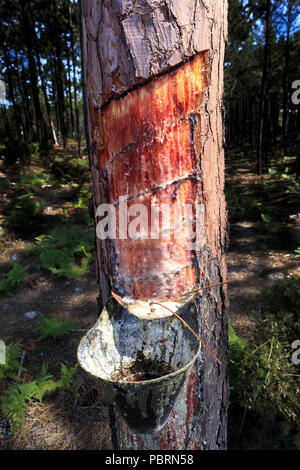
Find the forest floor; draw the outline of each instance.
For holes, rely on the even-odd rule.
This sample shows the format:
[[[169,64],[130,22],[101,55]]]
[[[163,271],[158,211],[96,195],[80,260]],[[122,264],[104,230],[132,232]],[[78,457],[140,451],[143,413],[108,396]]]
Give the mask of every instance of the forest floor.
[[[226,164],[226,195],[230,226],[230,245],[227,254],[228,279],[238,279],[239,283],[228,286],[230,301],[230,317],[234,327],[241,336],[247,337],[251,323],[251,316],[257,307],[256,303],[262,288],[270,286],[274,281],[300,275],[300,264],[295,252],[300,245],[300,182],[296,181],[293,172],[294,158],[284,158],[271,160],[269,173],[258,177],[255,172],[255,163],[237,153],[233,154]]]
[[[76,351],[80,339],[95,322],[98,314],[96,277],[93,257],[94,253],[87,238],[86,245],[78,250],[78,234],[73,235],[77,256],[66,260],[70,271],[62,272],[60,263],[49,259],[56,254],[52,249],[63,249],[68,244],[68,232],[75,224],[84,236],[93,236],[93,225],[87,215],[90,186],[87,156],[83,157],[86,164],[77,163],[75,143],[69,143],[67,152],[59,148],[51,151],[40,159],[34,159],[19,175],[14,169],[0,168],[0,186],[3,195],[0,204],[0,279],[6,279],[11,268],[16,263],[27,267],[27,274],[23,282],[13,288],[9,295],[0,294],[0,339],[9,337],[21,341],[23,366],[20,370],[20,378],[22,382],[37,380],[43,363],[48,363],[48,370],[56,379],[59,375],[61,362],[70,367],[76,365]],[[300,274],[299,262],[294,253],[300,245],[300,218],[297,196],[299,189],[290,170],[294,162],[290,159],[269,162],[271,171],[264,176],[256,177],[253,165],[242,155],[233,153],[227,163],[226,191],[229,211],[230,229],[230,246],[227,254],[228,278],[241,281],[228,286],[231,305],[230,310],[230,319],[237,333],[244,337],[248,336],[252,324],[251,315],[258,308],[259,296],[262,287],[272,285],[276,280]],[[28,405],[24,432],[18,431],[12,435],[9,423],[4,419],[0,407],[0,449],[112,449],[108,421],[108,407],[93,382],[82,369],[78,368],[68,387],[46,395],[41,403],[36,400],[30,401]],[[37,318],[51,318],[54,314],[62,321],[76,321],[77,325],[62,337],[41,339],[36,328]],[[52,235],[54,246],[49,245],[47,237],[57,226],[67,234],[64,240]],[[0,397],[8,386],[10,380],[2,380],[0,384]],[[33,222],[28,227],[24,221],[29,212]],[[31,205],[24,205],[24,200],[31,201]],[[230,439],[234,441],[234,430]],[[232,447],[238,446],[232,441]]]

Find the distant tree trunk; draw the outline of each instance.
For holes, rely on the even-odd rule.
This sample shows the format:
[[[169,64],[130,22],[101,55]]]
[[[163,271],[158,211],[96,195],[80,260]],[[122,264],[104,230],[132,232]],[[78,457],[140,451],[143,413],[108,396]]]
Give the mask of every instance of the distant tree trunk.
[[[69,104],[69,108],[71,127],[71,134],[73,138],[75,134],[74,129],[74,122],[73,103],[72,97],[71,82],[71,67],[70,62],[69,47],[66,43],[67,66],[67,84],[68,90]]]
[[[22,101],[22,107],[25,120],[24,131],[24,135],[25,139],[30,139],[32,133],[31,124],[28,111],[28,98],[24,90],[23,83],[21,75],[20,68],[17,55],[15,57],[15,64],[18,80],[18,86]]]
[[[51,63],[51,64],[53,68],[51,83],[51,87],[53,100],[54,107],[55,119],[57,131],[58,136],[61,137],[60,119],[59,118],[57,94],[56,81],[56,75],[55,60],[55,56],[53,56]]]
[[[289,95],[289,75],[290,53],[290,35],[291,21],[292,7],[292,3],[290,0],[288,1],[287,20],[287,29],[285,45],[284,62],[283,87],[283,105],[282,126],[283,148],[285,154],[287,154],[288,134],[288,117]]]
[[[41,81],[41,86],[44,97],[45,104],[47,113],[48,123],[49,129],[51,134],[51,138],[54,145],[58,145],[56,134],[51,114],[51,109],[49,100],[47,92],[46,84],[44,75],[39,54],[37,56],[38,64],[38,68]]]
[[[29,122],[30,131],[29,136],[31,140],[34,132],[34,119],[32,114],[31,101],[30,88],[27,83],[26,76],[26,72],[22,55],[20,56],[21,72],[21,77],[24,93],[24,98],[26,102],[26,105]]]
[[[7,115],[6,107],[5,106],[1,104],[0,109],[1,107],[1,112],[3,120],[4,124],[5,122],[5,126],[6,136],[9,138],[11,138],[12,134]]]
[[[65,103],[64,88],[64,75],[63,64],[62,60],[60,39],[57,22],[57,4],[56,0],[52,0],[52,9],[54,16],[55,45],[54,56],[54,63],[55,77],[57,96],[57,104],[61,135],[62,137],[64,150],[67,148],[67,124]]]
[[[77,93],[77,89],[76,68],[76,62],[74,44],[74,40],[72,20],[72,17],[71,4],[69,0],[69,20],[70,24],[71,46],[72,65],[73,73],[73,87],[74,91],[75,111],[76,132],[77,142],[78,154],[79,158],[82,158],[81,141],[81,133],[80,126],[79,113]]]
[[[265,120],[267,112],[268,79],[269,69],[268,71],[269,63],[270,34],[271,26],[271,0],[266,0],[265,27],[264,59],[263,60],[263,70],[261,84],[260,104],[259,117],[258,137],[257,142],[257,171],[258,175],[261,175],[263,171],[263,147],[265,124]]]
[[[40,143],[44,139],[43,127],[43,121],[42,112],[39,93],[39,89],[36,66],[33,50],[34,50],[34,46],[32,42],[34,27],[31,12],[30,0],[21,0],[23,22],[24,28],[24,33],[26,46],[30,78],[35,115],[37,138]]]
[[[123,196],[130,204],[137,202],[147,204],[152,198],[171,207],[174,202],[192,200],[195,208],[199,202],[200,211],[196,220],[199,225],[199,236],[196,250],[189,254],[175,243],[173,254],[160,239],[157,246],[153,240],[143,240],[141,245],[130,240],[115,240],[110,244],[97,240],[97,267],[100,295],[100,306],[105,304],[112,288],[139,299],[147,299],[179,296],[194,285],[205,285],[226,280],[226,267],[224,257],[226,215],[224,195],[224,159],[222,131],[222,114],[224,45],[226,40],[227,2],[222,0],[200,2],[196,0],[164,1],[155,0],[130,2],[126,0],[94,2],[90,0],[82,0],[82,25],[84,74],[89,150],[91,162],[95,210],[104,201],[118,206],[119,196]],[[110,411],[114,447],[124,449],[226,449],[228,393],[226,366],[228,345],[227,330],[227,299],[225,286],[220,286],[196,298],[195,326],[221,360],[221,365],[205,350],[184,386],[166,426],[160,431],[153,435],[132,434],[115,409]]]
[[[11,63],[8,50],[6,45],[4,42],[3,46],[4,56],[4,62],[6,67],[6,71],[8,84],[8,95],[9,99],[11,102],[13,107],[13,111],[14,119],[16,127],[16,134],[19,139],[22,139],[22,130],[23,132],[21,118],[18,107],[15,97],[14,86],[14,82],[13,78],[12,73]]]

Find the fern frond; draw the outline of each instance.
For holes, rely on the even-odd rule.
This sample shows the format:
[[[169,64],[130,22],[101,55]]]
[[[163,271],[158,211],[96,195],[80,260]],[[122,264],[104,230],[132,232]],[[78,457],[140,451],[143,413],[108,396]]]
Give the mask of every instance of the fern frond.
[[[20,341],[14,343],[10,343],[10,337],[6,337],[8,338],[4,338],[5,348],[5,364],[0,364],[0,379],[11,379],[16,381],[19,380],[17,373],[20,370],[24,370],[24,368],[20,366],[20,359],[22,355],[22,351],[20,345]]]
[[[27,267],[22,267],[19,263],[15,263],[12,268],[8,273],[6,278],[1,280],[0,283],[0,292],[4,292],[6,294],[5,295],[9,296],[13,295],[12,290],[26,279],[27,275]]]
[[[36,318],[34,330],[40,332],[40,336],[37,341],[40,341],[48,337],[56,338],[64,335],[69,332],[70,329],[74,329],[78,327],[78,323],[75,321],[69,321],[63,322],[58,319],[57,315],[54,315],[50,318],[38,316]]]

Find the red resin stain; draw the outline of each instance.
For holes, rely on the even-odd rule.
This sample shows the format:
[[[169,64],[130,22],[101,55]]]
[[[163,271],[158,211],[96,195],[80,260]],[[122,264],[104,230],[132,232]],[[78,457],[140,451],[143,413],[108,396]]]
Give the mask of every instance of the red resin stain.
[[[164,75],[130,92],[122,98],[114,100],[102,110],[100,128],[94,130],[101,135],[103,147],[97,150],[100,177],[105,183],[107,201],[116,205],[117,221],[119,213],[118,202],[120,197],[128,197],[128,209],[134,204],[143,204],[147,207],[149,232],[151,225],[151,208],[154,204],[159,207],[190,204],[194,205],[197,198],[199,182],[197,178],[199,162],[195,161],[192,139],[193,114],[200,115],[202,103],[207,84],[205,64],[207,56],[203,53],[169,74]],[[197,280],[194,265],[194,254],[189,247],[188,243],[191,237],[193,226],[188,223],[175,237],[174,228],[179,218],[171,215],[170,233],[160,233],[160,239],[116,240],[111,243],[112,275],[114,282],[122,286],[127,295],[142,299],[180,296],[194,285]],[[128,222],[135,219],[138,214],[128,218]]]

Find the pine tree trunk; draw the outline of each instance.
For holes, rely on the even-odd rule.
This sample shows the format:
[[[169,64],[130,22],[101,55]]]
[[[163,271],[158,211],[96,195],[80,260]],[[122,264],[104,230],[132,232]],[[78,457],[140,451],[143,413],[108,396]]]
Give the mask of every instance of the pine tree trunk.
[[[263,145],[265,140],[264,133],[266,126],[267,103],[268,95],[269,73],[270,36],[272,23],[271,10],[271,0],[266,0],[265,25],[265,38],[264,51],[263,70],[261,84],[260,108],[259,115],[259,123],[257,145],[257,174],[261,175],[263,171]]]
[[[227,16],[227,2],[223,0],[177,0],[102,1],[82,0],[82,27],[85,103],[88,142],[92,172],[95,212],[100,203],[107,202],[117,205],[119,196],[125,196],[128,201],[146,202],[154,198],[171,206],[174,200],[191,200],[201,208],[198,214],[199,236],[196,249],[189,255],[175,243],[178,253],[162,243],[157,245],[148,240],[138,246],[127,240],[117,240],[111,244],[97,240],[97,269],[100,292],[99,303],[101,308],[106,302],[112,288],[136,298],[149,299],[159,293],[160,298],[178,297],[197,284],[201,286],[226,281],[226,268],[224,254],[227,222],[224,195],[224,160],[222,130],[223,66]],[[227,330],[227,300],[225,285],[202,291],[196,300],[195,325],[210,347],[221,358],[221,366],[205,349],[184,386],[166,426],[160,431],[151,435],[136,435],[131,432],[115,409],[111,409],[110,417],[114,447],[124,449],[226,449],[228,390],[226,366],[228,345]]]
[[[47,91],[44,73],[41,62],[39,51],[37,51],[37,59],[39,75],[41,80],[41,86],[44,97],[45,104],[47,113],[48,123],[52,141],[55,146],[59,145],[58,144],[55,130],[51,114],[51,108],[48,96]]]
[[[22,126],[22,122],[17,103],[15,97],[14,86],[14,82],[12,74],[11,62],[9,54],[9,52],[5,43],[3,48],[4,52],[4,60],[6,67],[7,72],[8,88],[8,95],[13,107],[13,111],[16,128],[16,133],[17,136],[21,141],[22,137],[22,133],[23,129]]]
[[[35,114],[36,127],[37,139],[41,143],[44,137],[43,126],[43,119],[41,106],[39,92],[38,78],[36,65],[34,55],[34,46],[32,40],[34,28],[31,10],[30,0],[22,0],[21,4],[22,8],[22,12],[23,24],[25,36],[25,41],[27,50],[27,54],[31,87]]]
[[[74,122],[73,103],[71,85],[71,69],[69,51],[69,47],[66,40],[66,46],[67,66],[67,77],[66,77],[68,92],[69,105],[69,109],[71,128],[71,132],[72,138],[73,138],[75,134],[74,129]]]
[[[66,150],[67,146],[67,138],[68,130],[66,112],[65,101],[64,78],[64,67],[62,59],[61,40],[60,33],[57,20],[59,13],[59,6],[56,0],[52,0],[52,8],[54,25],[55,37],[54,64],[55,80],[56,84],[57,100],[58,116],[59,120],[60,132],[62,137],[64,150]]]
[[[25,93],[23,86],[23,83],[21,75],[20,68],[18,60],[18,56],[16,54],[15,60],[15,64],[18,80],[18,86],[22,101],[22,107],[25,120],[24,131],[24,137],[25,139],[29,139],[31,135],[31,129],[29,116],[28,111],[28,98]]]
[[[80,126],[79,111],[77,93],[77,89],[76,66],[75,53],[74,44],[74,40],[72,20],[72,15],[71,4],[69,0],[69,15],[70,31],[71,53],[72,60],[73,80],[74,97],[75,111],[76,133],[77,140],[78,156],[80,158],[82,158],[81,141],[81,133]]]
[[[291,22],[292,2],[289,0],[287,10],[287,29],[285,45],[284,56],[284,61],[283,84],[283,103],[282,126],[283,148],[285,155],[287,154],[288,140],[288,118],[289,96],[289,74],[290,52],[290,34]]]

